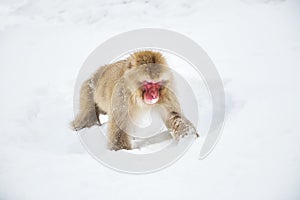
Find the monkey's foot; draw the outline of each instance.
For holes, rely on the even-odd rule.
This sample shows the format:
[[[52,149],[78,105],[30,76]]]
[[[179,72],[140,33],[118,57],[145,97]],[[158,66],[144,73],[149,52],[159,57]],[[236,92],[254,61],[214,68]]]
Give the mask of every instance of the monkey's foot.
[[[124,150],[122,149],[127,150],[131,150],[133,149],[129,146],[125,146],[111,145],[113,146],[108,149],[115,151]]]
[[[110,143],[109,145],[109,149],[112,150],[116,151],[124,149],[125,150],[132,150],[132,148],[130,142],[129,143],[128,139],[122,138],[118,138],[120,139],[113,142],[115,143]]]

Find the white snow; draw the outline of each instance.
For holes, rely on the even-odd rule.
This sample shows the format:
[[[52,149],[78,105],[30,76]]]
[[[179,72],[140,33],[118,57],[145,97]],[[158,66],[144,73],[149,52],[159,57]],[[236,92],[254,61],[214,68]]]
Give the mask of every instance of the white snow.
[[[0,200],[73,199],[150,199],[246,199],[298,200],[300,196],[300,129],[299,118],[300,108],[299,81],[300,67],[300,2],[296,0],[210,0],[163,1],[107,0],[67,0],[63,1],[1,0],[0,5],[0,86],[1,94],[0,121]],[[147,27],[167,28],[185,34],[202,46],[215,63],[225,83],[227,116],[222,137],[213,151],[205,160],[198,160],[201,137],[180,160],[168,168],[152,174],[142,175],[129,175],[116,172],[101,165],[84,150],[76,134],[69,129],[68,124],[73,118],[73,91],[76,77],[82,64],[91,51],[108,38],[124,31]]]

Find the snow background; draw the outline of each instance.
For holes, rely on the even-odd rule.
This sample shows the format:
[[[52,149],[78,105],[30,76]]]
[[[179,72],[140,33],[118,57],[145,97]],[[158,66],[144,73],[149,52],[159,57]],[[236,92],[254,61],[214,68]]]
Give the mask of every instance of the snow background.
[[[1,94],[0,121],[0,200],[71,199],[178,199],[247,199],[300,200],[300,129],[299,118],[300,108],[299,81],[300,63],[300,2],[296,0],[230,0],[224,1],[210,0],[163,1],[105,0],[101,1],[91,0],[40,1],[30,0],[0,0],[0,88]],[[68,123],[73,117],[73,93],[76,76],[85,59],[99,44],[112,36],[124,31],[146,27],[166,28],[185,34],[203,47],[214,62],[224,80],[227,104],[227,117],[222,137],[213,152],[204,160],[197,160],[200,147],[194,144],[184,157],[168,168],[153,174],[141,175],[131,175],[118,173],[101,165],[84,150],[77,136],[68,127]]]

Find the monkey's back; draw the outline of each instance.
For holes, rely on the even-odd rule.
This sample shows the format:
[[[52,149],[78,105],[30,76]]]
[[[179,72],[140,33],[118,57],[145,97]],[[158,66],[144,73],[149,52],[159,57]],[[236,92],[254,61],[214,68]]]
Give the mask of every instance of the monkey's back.
[[[126,60],[122,60],[115,63],[102,67],[94,74],[93,79],[96,84],[95,90],[94,93],[94,100],[98,107],[103,111],[107,113],[109,112],[110,108],[112,92],[116,84],[123,75],[128,67],[128,61]]]

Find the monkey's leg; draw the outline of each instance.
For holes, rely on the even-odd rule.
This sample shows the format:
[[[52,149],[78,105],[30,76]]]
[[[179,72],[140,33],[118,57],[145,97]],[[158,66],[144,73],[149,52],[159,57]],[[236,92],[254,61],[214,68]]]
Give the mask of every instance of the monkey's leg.
[[[167,90],[165,94],[165,97],[163,107],[165,112],[163,117],[167,128],[173,131],[173,135],[176,140],[178,140],[183,137],[190,134],[194,135],[197,137],[199,136],[196,130],[196,129],[191,122],[182,115],[179,103],[174,93],[169,90]]]
[[[80,107],[79,112],[75,119],[71,124],[72,128],[75,130],[79,130],[81,129],[90,127],[97,124],[97,122],[101,122],[98,120],[99,116],[96,111],[96,107],[93,96],[94,96],[93,92],[94,92],[92,87],[91,86],[90,81],[92,80],[86,80],[82,85],[80,92]]]
[[[121,129],[118,126],[113,119],[109,118],[108,131],[109,137],[110,147],[113,150],[118,150],[125,149],[129,150],[133,149],[131,147],[130,139],[127,133],[126,133]]]

